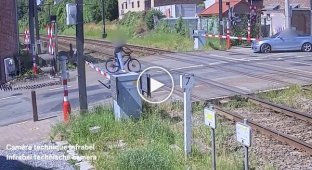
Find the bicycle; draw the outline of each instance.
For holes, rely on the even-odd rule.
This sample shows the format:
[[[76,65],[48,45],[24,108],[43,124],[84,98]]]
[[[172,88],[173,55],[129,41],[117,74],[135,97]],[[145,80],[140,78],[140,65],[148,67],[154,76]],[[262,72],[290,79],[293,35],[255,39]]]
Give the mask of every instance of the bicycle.
[[[125,66],[127,65],[128,70],[131,72],[137,72],[141,71],[141,63],[136,59],[131,57],[131,55],[133,51],[126,47],[127,51],[123,49],[124,55],[122,56],[123,60],[124,67]],[[121,67],[119,66],[119,62],[117,58],[118,57],[113,57],[115,58],[109,58],[106,62],[105,66],[107,71],[110,73],[115,73],[119,71]]]

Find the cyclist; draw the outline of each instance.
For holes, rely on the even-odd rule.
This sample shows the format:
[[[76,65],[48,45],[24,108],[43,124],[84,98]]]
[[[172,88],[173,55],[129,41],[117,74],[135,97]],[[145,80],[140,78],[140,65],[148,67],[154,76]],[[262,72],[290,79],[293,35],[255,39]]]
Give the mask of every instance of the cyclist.
[[[122,72],[126,72],[124,68],[124,65],[122,59],[123,55],[122,57],[122,52],[124,52],[123,47],[125,47],[125,44],[122,42],[117,42],[116,45],[114,52],[115,58],[118,60],[120,68]]]

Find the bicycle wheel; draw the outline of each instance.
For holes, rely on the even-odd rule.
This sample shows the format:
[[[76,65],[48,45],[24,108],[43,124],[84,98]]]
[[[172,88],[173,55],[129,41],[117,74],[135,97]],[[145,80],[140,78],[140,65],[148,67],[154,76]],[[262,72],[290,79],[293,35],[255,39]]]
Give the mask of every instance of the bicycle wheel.
[[[109,73],[114,73],[118,72],[120,68],[118,62],[113,58],[111,58],[107,60],[105,65],[106,69]]]
[[[128,70],[133,72],[137,72],[141,71],[141,63],[136,59],[130,59],[127,66],[128,66]]]

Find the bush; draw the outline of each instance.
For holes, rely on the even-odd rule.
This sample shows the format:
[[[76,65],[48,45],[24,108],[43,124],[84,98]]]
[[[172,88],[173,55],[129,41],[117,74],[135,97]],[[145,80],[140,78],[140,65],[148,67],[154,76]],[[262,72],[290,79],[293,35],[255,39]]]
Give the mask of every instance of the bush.
[[[138,13],[140,12],[127,12],[124,16],[120,21],[121,26],[122,25],[129,26],[135,26],[138,22],[143,16],[142,12]]]
[[[154,20],[154,16],[155,16],[159,19],[163,18],[164,17],[161,11],[155,10],[151,10],[147,11],[147,12],[144,19],[148,29],[151,30],[155,28]]]
[[[156,30],[157,31],[166,33],[170,33],[171,31],[171,29],[169,25],[168,20],[161,20],[159,24],[157,25]]]
[[[181,35],[184,36],[188,35],[188,31],[186,27],[186,25],[182,18],[183,17],[178,17],[180,18],[176,21],[175,28],[176,32]]]
[[[142,149],[144,148],[140,149],[130,150],[121,154],[118,160],[118,165],[119,169],[132,170],[144,170],[148,169],[151,170],[168,169],[172,169],[171,164],[172,166],[170,159],[167,159],[165,154],[162,153],[156,149]]]

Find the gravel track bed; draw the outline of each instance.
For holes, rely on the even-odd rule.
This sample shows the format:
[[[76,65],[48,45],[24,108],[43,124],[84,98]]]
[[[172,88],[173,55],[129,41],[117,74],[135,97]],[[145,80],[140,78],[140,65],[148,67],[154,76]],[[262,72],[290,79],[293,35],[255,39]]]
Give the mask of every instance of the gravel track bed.
[[[43,169],[64,170],[75,170],[75,168],[69,163],[65,160],[56,160],[52,159],[44,160],[37,160],[33,159],[29,160],[12,160],[8,161],[6,158],[7,154],[9,156],[15,155],[14,154],[18,156],[25,155],[41,156],[44,155],[55,155],[59,156],[64,155],[64,151],[52,150],[0,150],[0,169],[3,170],[16,170],[27,169],[36,170]],[[47,145],[51,146],[56,144],[54,144],[50,142],[39,142],[37,143],[32,144],[29,146],[40,146]]]
[[[312,157],[307,155],[304,153],[300,151],[294,149],[290,146],[288,145],[271,138],[265,135],[254,133],[253,133],[252,137],[252,141],[251,152],[255,155],[260,167],[264,167],[268,162],[278,169],[299,169],[312,170]],[[258,168],[261,169],[263,168]]]
[[[283,114],[274,112],[266,109],[262,109],[259,111],[257,111],[253,113],[247,110],[240,110],[234,111],[237,113],[242,116],[246,117],[249,120],[251,120],[265,126],[276,130],[292,136],[301,140],[308,143],[312,144],[312,124],[292,117],[287,116]]]
[[[312,170],[312,156],[307,155],[306,153],[293,148],[287,144],[279,141],[275,139],[259,133],[253,132],[252,135],[252,143],[251,152],[254,154],[261,169],[268,163],[279,169],[303,169]],[[234,112],[267,127],[272,128],[300,139],[308,143],[312,143],[312,125],[309,123],[290,117],[277,113],[269,111],[266,109],[254,109],[258,111],[252,113],[247,109],[236,109],[231,111]],[[229,139],[229,145],[233,147],[237,147],[236,136],[234,135],[230,141]],[[235,126],[232,126],[234,131],[235,131]]]

